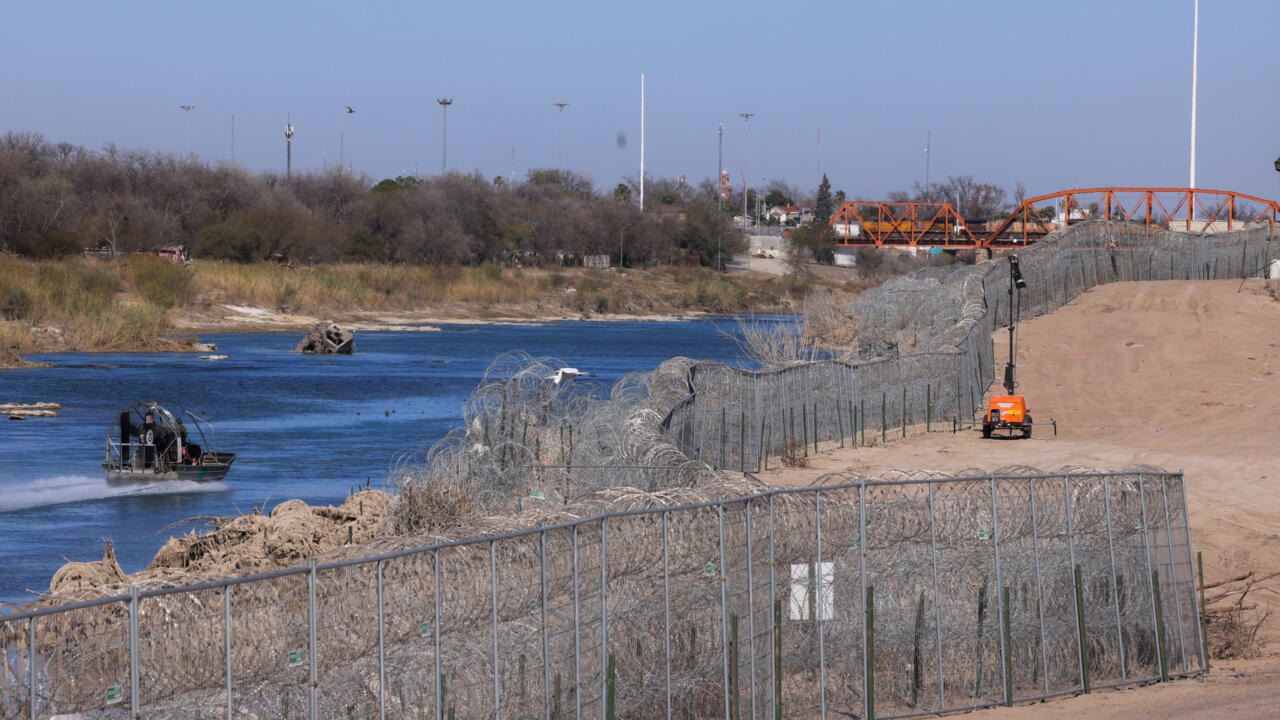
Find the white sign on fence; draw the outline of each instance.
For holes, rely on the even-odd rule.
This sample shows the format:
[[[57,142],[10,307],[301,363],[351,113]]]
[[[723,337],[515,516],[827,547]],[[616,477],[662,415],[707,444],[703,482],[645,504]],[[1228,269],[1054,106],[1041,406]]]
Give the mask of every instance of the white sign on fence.
[[[789,600],[789,617],[793,620],[831,620],[834,616],[834,599],[831,589],[834,578],[834,563],[824,562],[815,564],[792,564]],[[811,617],[811,608],[813,614],[818,617]]]

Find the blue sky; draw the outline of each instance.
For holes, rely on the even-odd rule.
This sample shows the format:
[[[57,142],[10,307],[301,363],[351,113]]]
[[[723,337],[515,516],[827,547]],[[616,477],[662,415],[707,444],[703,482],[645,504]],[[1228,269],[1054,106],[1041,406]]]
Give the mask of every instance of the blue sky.
[[[54,0],[9,4],[0,33],[0,132],[36,132],[53,142],[194,154],[209,162],[233,161],[253,171],[285,169],[284,124],[293,121],[293,170],[307,172],[343,162],[375,179],[407,173],[437,174],[442,166],[442,113],[436,98],[448,97],[447,158],[450,170],[523,177],[530,167],[563,167],[586,174],[603,190],[638,174],[640,153],[640,76],[646,77],[646,174],[700,181],[717,173],[718,125],[723,123],[723,162],[738,187],[744,167],[753,186],[777,178],[811,191],[823,172],[852,197],[875,199],[918,182],[968,174],[1011,190],[1021,180],[1030,196],[1081,186],[1186,186],[1189,181],[1193,0],[894,2],[604,2],[600,0],[423,2],[118,2]],[[1201,0],[1197,186],[1278,198],[1280,177],[1272,165],[1280,150],[1280,7],[1276,0]],[[744,139],[743,112],[755,113]]]

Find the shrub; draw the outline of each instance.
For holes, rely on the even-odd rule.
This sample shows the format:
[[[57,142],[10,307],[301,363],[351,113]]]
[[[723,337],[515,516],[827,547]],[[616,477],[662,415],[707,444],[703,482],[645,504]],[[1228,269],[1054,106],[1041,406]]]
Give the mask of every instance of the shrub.
[[[0,318],[11,321],[26,319],[31,313],[33,302],[29,293],[21,287],[5,286],[0,292]]]
[[[171,261],[155,257],[137,256],[130,258],[129,266],[135,290],[143,299],[161,308],[167,309],[189,302],[194,294],[191,274],[186,267]]]

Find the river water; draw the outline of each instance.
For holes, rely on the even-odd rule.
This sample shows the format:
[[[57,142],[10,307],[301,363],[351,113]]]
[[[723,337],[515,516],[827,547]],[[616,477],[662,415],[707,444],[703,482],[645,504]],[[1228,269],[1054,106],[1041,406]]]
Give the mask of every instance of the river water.
[[[353,356],[305,356],[290,352],[302,336],[296,332],[201,335],[229,359],[209,362],[191,354],[54,354],[29,356],[30,360],[51,363],[49,368],[0,371],[0,402],[59,402],[63,407],[58,417],[0,422],[0,600],[20,600],[46,590],[53,574],[64,562],[98,560],[109,541],[125,573],[141,571],[170,536],[209,529],[207,519],[269,509],[295,497],[314,505],[340,504],[353,488],[384,487],[389,468],[399,454],[429,446],[461,423],[462,408],[493,359],[507,351],[522,350],[537,358],[551,357],[596,376],[576,381],[600,384],[602,390],[632,371],[650,371],[673,355],[740,364],[736,319],[723,317],[692,321],[560,322],[538,325],[447,325],[439,331],[358,332]],[[170,483],[134,488],[107,486],[101,466],[107,435],[121,408],[141,399],[177,403],[213,423],[218,449],[239,454],[226,480],[218,483]]]

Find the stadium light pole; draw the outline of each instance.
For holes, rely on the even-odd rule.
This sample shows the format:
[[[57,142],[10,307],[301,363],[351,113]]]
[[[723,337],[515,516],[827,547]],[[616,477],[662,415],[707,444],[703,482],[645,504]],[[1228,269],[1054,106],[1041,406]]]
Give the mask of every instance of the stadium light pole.
[[[190,104],[184,104],[179,106],[180,109],[184,111],[184,154],[189,154],[189,124],[190,112],[195,109],[195,106]]]
[[[716,177],[716,190],[718,218],[717,225],[717,245],[716,270],[718,271],[722,268],[721,249],[721,239],[722,231],[718,223],[722,222],[723,204],[724,198],[720,188],[721,179],[723,176],[723,143],[724,125],[721,123],[717,125],[718,143],[718,169]]]
[[[291,140],[294,134],[294,127],[288,119],[284,129],[286,140],[286,182],[291,181]]]
[[[563,110],[570,104],[565,102],[557,102],[552,105],[558,109],[559,113],[559,124],[557,150],[557,169],[563,170],[562,159],[563,120]]]
[[[447,109],[454,101],[450,98],[438,98],[437,101],[442,108],[442,174],[447,168]]]

